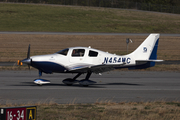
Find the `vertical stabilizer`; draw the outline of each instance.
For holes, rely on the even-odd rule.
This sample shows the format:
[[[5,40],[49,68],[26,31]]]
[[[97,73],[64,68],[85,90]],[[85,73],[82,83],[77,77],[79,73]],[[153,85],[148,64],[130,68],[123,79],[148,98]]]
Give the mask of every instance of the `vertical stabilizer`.
[[[155,62],[161,62],[164,60],[157,60],[157,53],[158,45],[160,34],[150,34],[144,41],[135,51],[130,54],[134,59],[136,64],[136,66],[134,67],[128,68],[131,69],[142,69],[154,66],[155,64]]]
[[[150,34],[138,48],[133,52],[131,54],[134,58],[136,60],[156,60],[157,58],[157,53],[158,43],[160,35],[161,34]]]

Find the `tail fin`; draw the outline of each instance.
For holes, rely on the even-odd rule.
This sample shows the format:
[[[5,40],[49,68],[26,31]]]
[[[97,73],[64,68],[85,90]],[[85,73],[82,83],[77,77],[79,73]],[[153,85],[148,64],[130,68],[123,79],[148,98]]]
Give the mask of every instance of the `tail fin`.
[[[133,52],[131,54],[135,59],[136,60],[156,60],[157,58],[157,51],[159,38],[160,34],[150,34],[138,48]]]
[[[164,60],[157,60],[157,53],[158,45],[160,34],[150,34],[144,41],[135,51],[130,54],[135,60],[137,66],[133,69],[139,69],[151,67],[155,65],[155,62],[161,62]]]

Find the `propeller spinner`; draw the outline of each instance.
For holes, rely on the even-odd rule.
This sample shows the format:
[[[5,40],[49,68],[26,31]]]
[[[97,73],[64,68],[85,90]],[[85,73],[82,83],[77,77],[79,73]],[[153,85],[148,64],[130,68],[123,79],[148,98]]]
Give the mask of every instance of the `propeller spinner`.
[[[30,64],[31,66],[32,59],[30,59],[30,43],[29,45],[27,54],[27,58],[26,58],[22,60],[18,60],[17,65],[21,65],[20,66],[24,64],[27,64],[29,69],[30,69]]]

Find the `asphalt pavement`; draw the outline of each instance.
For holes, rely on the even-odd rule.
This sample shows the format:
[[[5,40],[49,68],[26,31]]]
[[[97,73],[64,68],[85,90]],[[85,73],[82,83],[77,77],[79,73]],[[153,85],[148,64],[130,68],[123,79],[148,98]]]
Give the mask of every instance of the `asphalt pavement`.
[[[147,71],[149,72],[140,71],[134,72],[136,71],[114,71],[103,73],[101,76],[97,74],[92,74],[90,80],[96,81],[97,83],[88,87],[84,87],[77,84],[71,86],[67,86],[62,83],[62,80],[66,78],[71,78],[75,76],[75,74],[57,74],[59,73],[51,74],[43,74],[43,79],[51,80],[51,83],[43,86],[38,86],[32,82],[34,79],[38,78],[38,71],[0,71],[0,103],[3,104],[9,103],[13,104],[24,103],[22,104],[31,103],[46,103],[53,102],[61,104],[85,103],[106,102],[140,102],[145,101],[143,102],[150,101],[180,101],[180,74],[175,72],[153,72]],[[86,76],[84,75],[77,79],[80,80]]]

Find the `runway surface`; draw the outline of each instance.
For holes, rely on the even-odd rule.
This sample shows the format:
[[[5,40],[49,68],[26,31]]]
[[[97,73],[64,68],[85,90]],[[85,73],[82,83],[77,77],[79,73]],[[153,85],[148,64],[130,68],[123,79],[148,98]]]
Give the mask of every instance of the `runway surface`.
[[[160,72],[128,71],[113,71],[104,73],[100,76],[96,74],[92,74],[90,79],[97,82],[97,84],[86,87],[81,86],[78,84],[71,86],[67,86],[62,83],[62,80],[66,78],[70,78],[75,76],[75,74],[43,74],[42,78],[46,79],[51,80],[51,83],[43,86],[38,86],[33,83],[33,79],[38,78],[38,71],[0,71],[0,103],[2,104],[9,103],[13,104],[22,103],[26,104],[27,103],[43,103],[54,102],[62,104],[65,103],[84,103],[107,102],[128,102],[133,101],[137,102],[146,101],[158,101],[162,100],[167,101],[180,101],[180,74],[175,72]],[[78,80],[84,79],[85,75],[82,75]]]

